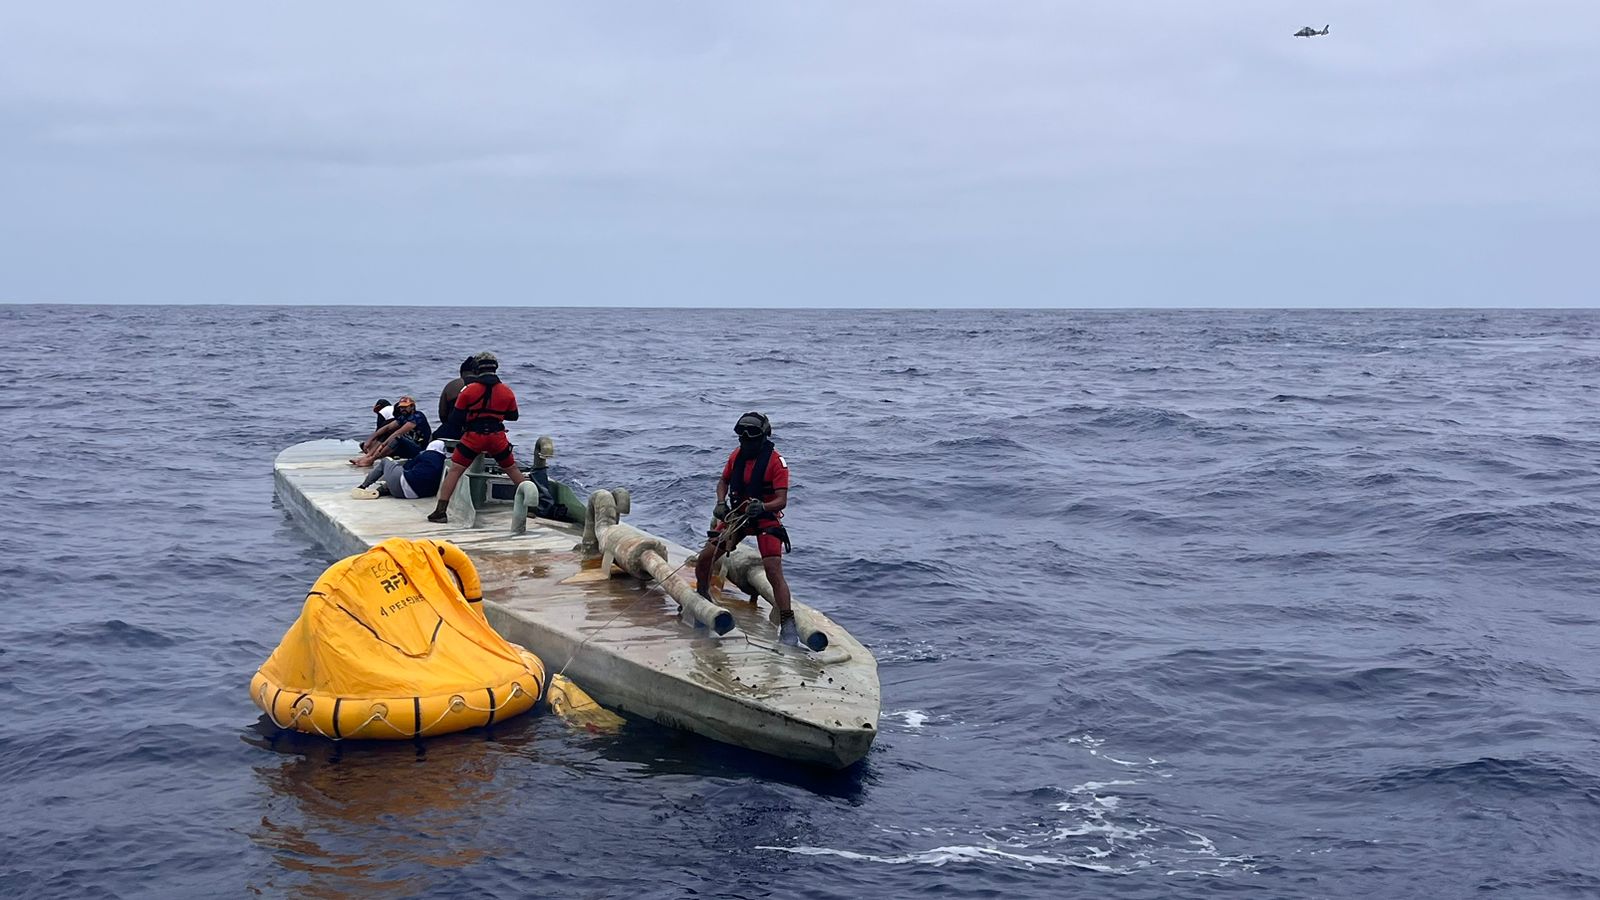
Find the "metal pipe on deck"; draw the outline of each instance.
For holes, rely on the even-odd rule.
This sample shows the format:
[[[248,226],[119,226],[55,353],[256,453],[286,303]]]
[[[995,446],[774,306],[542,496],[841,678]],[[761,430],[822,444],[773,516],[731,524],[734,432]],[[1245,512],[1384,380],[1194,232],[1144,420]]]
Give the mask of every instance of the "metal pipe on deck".
[[[723,577],[750,595],[765,598],[769,604],[774,603],[774,592],[759,553],[747,547],[739,547],[719,560]],[[823,651],[830,643],[827,634],[819,628],[811,609],[794,606],[795,623],[801,642],[814,651]]]
[[[656,552],[646,552],[639,556],[649,575],[699,622],[707,626],[720,635],[725,634],[735,626],[732,613],[700,595],[667,561],[664,555]],[[631,526],[616,526],[611,532]]]
[[[541,497],[539,488],[536,482],[530,478],[517,486],[513,501],[511,533],[516,534],[526,534],[526,523],[530,510],[537,510]]]
[[[668,551],[665,542],[632,526],[619,524],[616,498],[610,491],[597,490],[589,497],[583,545],[588,556],[601,555],[604,570],[614,564],[638,578],[655,581],[697,621],[722,636],[734,628],[733,614],[698,594],[667,561]]]
[[[588,498],[581,549],[586,557],[592,557],[600,555],[599,532],[603,529],[616,525],[621,519],[612,493],[603,489],[592,492]]]

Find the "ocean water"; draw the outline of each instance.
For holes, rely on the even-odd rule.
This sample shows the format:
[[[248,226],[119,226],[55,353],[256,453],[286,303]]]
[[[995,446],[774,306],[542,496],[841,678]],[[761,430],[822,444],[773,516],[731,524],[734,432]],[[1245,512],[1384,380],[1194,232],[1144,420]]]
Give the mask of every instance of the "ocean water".
[[[1600,894],[1600,315],[1584,312],[778,312],[0,306],[4,610],[0,625],[0,894],[9,897],[187,896],[958,897],[1592,897]],[[330,558],[273,503],[271,459],[289,443],[362,433],[373,398],[413,392],[426,412],[463,355],[492,348],[526,412],[513,437],[555,436],[558,475],[586,487],[630,486],[638,524],[685,543],[702,528],[734,418],[750,407],[768,411],[794,475],[789,570],[798,595],[843,622],[879,656],[884,715],[871,755],[844,774],[812,772],[635,720],[617,737],[573,733],[548,714],[416,745],[345,745],[271,734],[245,689]]]

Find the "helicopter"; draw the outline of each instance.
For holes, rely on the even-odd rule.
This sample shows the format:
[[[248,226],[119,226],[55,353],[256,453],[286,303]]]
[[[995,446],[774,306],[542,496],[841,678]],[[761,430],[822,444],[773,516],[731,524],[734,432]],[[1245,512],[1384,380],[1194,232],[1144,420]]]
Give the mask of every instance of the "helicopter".
[[[1292,36],[1309,38],[1314,36],[1325,35],[1329,34],[1330,25],[1325,25],[1323,29],[1319,31],[1309,26],[1303,27]]]

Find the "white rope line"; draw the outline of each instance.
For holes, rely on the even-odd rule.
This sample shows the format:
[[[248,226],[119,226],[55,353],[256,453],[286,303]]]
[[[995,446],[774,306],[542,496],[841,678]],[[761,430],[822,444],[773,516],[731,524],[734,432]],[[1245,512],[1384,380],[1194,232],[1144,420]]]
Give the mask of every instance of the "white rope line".
[[[565,672],[577,655],[587,643],[649,595],[651,591],[663,584],[664,580],[654,582],[646,587],[637,598],[617,613],[609,620],[586,636],[572,652],[555,677],[565,677]],[[690,557],[669,573],[668,578],[672,577],[688,563],[694,557]]]

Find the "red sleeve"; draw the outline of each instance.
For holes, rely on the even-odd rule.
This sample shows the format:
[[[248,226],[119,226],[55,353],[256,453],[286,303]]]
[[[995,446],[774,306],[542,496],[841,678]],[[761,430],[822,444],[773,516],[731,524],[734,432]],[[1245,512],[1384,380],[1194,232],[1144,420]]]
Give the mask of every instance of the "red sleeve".
[[[454,408],[463,410],[467,408],[477,401],[478,396],[482,393],[483,389],[482,385],[478,383],[472,383],[463,388],[455,400]]]
[[[773,452],[769,461],[765,478],[773,485],[774,490],[787,490],[789,486],[789,468],[780,453]]]
[[[508,402],[504,409],[511,413],[518,413],[516,397],[513,391],[508,387],[501,385],[504,389],[504,396]]]
[[[721,476],[724,481],[732,481],[734,463],[738,454],[737,450],[731,452],[726,462]]]

